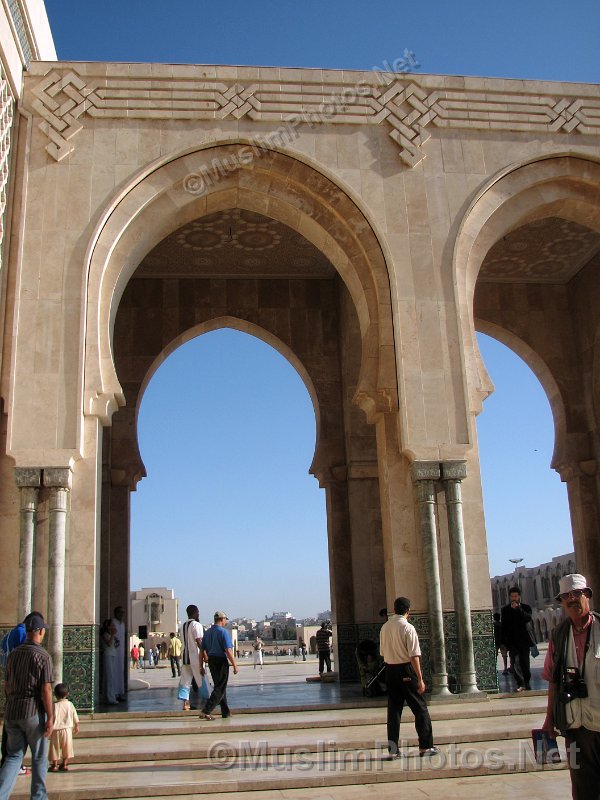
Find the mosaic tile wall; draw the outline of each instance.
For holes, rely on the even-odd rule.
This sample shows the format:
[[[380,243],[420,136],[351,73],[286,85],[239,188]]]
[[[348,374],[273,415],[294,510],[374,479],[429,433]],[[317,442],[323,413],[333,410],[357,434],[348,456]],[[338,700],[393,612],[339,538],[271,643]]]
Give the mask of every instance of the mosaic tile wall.
[[[471,616],[473,632],[474,653],[478,688],[488,692],[498,692],[496,661],[491,611],[472,611]],[[355,653],[358,643],[364,639],[378,640],[382,622],[370,624],[337,624],[337,635],[338,669],[341,682],[359,681]],[[460,691],[460,685],[456,680],[458,673],[458,647],[454,612],[445,612],[444,617],[444,629],[446,648],[447,667],[453,691]],[[426,614],[411,615],[410,620],[418,632],[422,653],[422,667],[426,683],[430,683],[431,672],[430,659],[430,640],[429,619]]]
[[[98,682],[98,626],[65,626],[63,638],[64,647],[63,664],[63,681],[69,685],[70,691],[70,698],[78,710],[83,712],[94,710],[94,697],[98,696],[97,688]],[[5,700],[3,688],[0,692],[0,713],[4,711]],[[14,626],[2,625],[0,629],[0,638]],[[0,666],[0,685],[4,687],[4,671]]]

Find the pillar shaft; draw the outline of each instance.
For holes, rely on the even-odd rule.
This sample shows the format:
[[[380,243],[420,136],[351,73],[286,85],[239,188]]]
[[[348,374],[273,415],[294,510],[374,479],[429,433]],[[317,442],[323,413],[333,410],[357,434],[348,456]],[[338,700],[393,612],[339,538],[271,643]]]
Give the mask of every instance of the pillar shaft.
[[[41,469],[15,468],[15,480],[20,492],[20,543],[18,589],[17,619],[20,623],[32,609],[33,579],[33,568],[35,533],[39,491],[41,480]]]
[[[49,526],[48,621],[50,626],[48,648],[53,661],[54,682],[61,682],[63,677],[63,644],[65,565],[68,498],[70,483],[70,470],[52,468],[44,470],[44,486],[49,487]]]
[[[437,538],[435,480],[440,477],[439,464],[431,464],[424,462],[413,463],[412,476],[416,485],[419,513],[420,529],[423,551],[424,566],[428,599],[431,643],[432,695],[449,695],[445,646]]]
[[[466,475],[466,461],[442,463],[442,479],[445,493],[448,524],[454,603],[459,655],[459,677],[462,693],[477,692],[470,604],[462,506],[461,481]]]

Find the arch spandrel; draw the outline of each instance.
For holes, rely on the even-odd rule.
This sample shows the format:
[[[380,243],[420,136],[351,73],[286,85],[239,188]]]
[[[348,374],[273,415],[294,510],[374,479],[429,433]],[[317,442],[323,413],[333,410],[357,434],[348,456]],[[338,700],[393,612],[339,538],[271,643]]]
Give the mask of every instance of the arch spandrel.
[[[239,169],[225,176],[199,197],[185,191],[184,183],[189,174],[239,146],[230,144],[206,148],[170,161],[142,180],[113,208],[88,255],[88,309],[85,374],[85,413],[98,415],[106,425],[110,423],[110,414],[125,400],[115,369],[111,337],[117,308],[125,286],[142,259],[156,244],[182,225],[206,214],[236,207],[265,214],[298,231],[328,257],[346,285],[355,305],[361,331],[363,355],[357,398],[374,398],[375,405],[380,406],[382,396],[387,397],[385,410],[397,403],[396,365],[380,358],[380,315],[384,323],[381,329],[392,331],[389,278],[381,247],[372,227],[354,201],[319,171],[286,155],[270,151],[251,170]],[[382,298],[382,286],[387,290]],[[336,205],[328,205],[327,198]]]
[[[508,168],[490,180],[477,194],[465,215],[458,232],[454,249],[454,278],[458,292],[465,365],[471,409],[475,413],[479,413],[483,401],[494,388],[483,366],[475,337],[474,298],[478,275],[487,254],[495,243],[523,225],[551,216],[558,216],[600,232],[600,163],[578,156],[559,154]],[[558,442],[555,455],[562,450]]]

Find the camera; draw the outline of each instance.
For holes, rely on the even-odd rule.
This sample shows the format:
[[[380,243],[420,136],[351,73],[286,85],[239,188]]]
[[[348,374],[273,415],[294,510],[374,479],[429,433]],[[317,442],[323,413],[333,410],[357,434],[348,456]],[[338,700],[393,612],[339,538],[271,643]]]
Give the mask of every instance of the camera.
[[[560,695],[561,702],[568,703],[575,699],[582,699],[588,697],[588,691],[584,679],[581,677],[577,668],[567,668],[567,674]]]

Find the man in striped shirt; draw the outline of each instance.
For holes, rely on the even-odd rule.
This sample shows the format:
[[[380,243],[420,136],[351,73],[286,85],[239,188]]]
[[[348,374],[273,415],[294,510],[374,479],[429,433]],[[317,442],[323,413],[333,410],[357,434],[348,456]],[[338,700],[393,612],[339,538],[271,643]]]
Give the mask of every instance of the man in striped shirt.
[[[26,641],[9,654],[6,670],[6,704],[4,721],[7,731],[7,757],[0,773],[0,800],[9,800],[28,744],[31,750],[32,762],[31,800],[47,800],[46,782],[48,743],[53,728],[52,693],[52,662],[49,654],[41,647],[47,626],[41,614],[33,613],[25,619]]]

